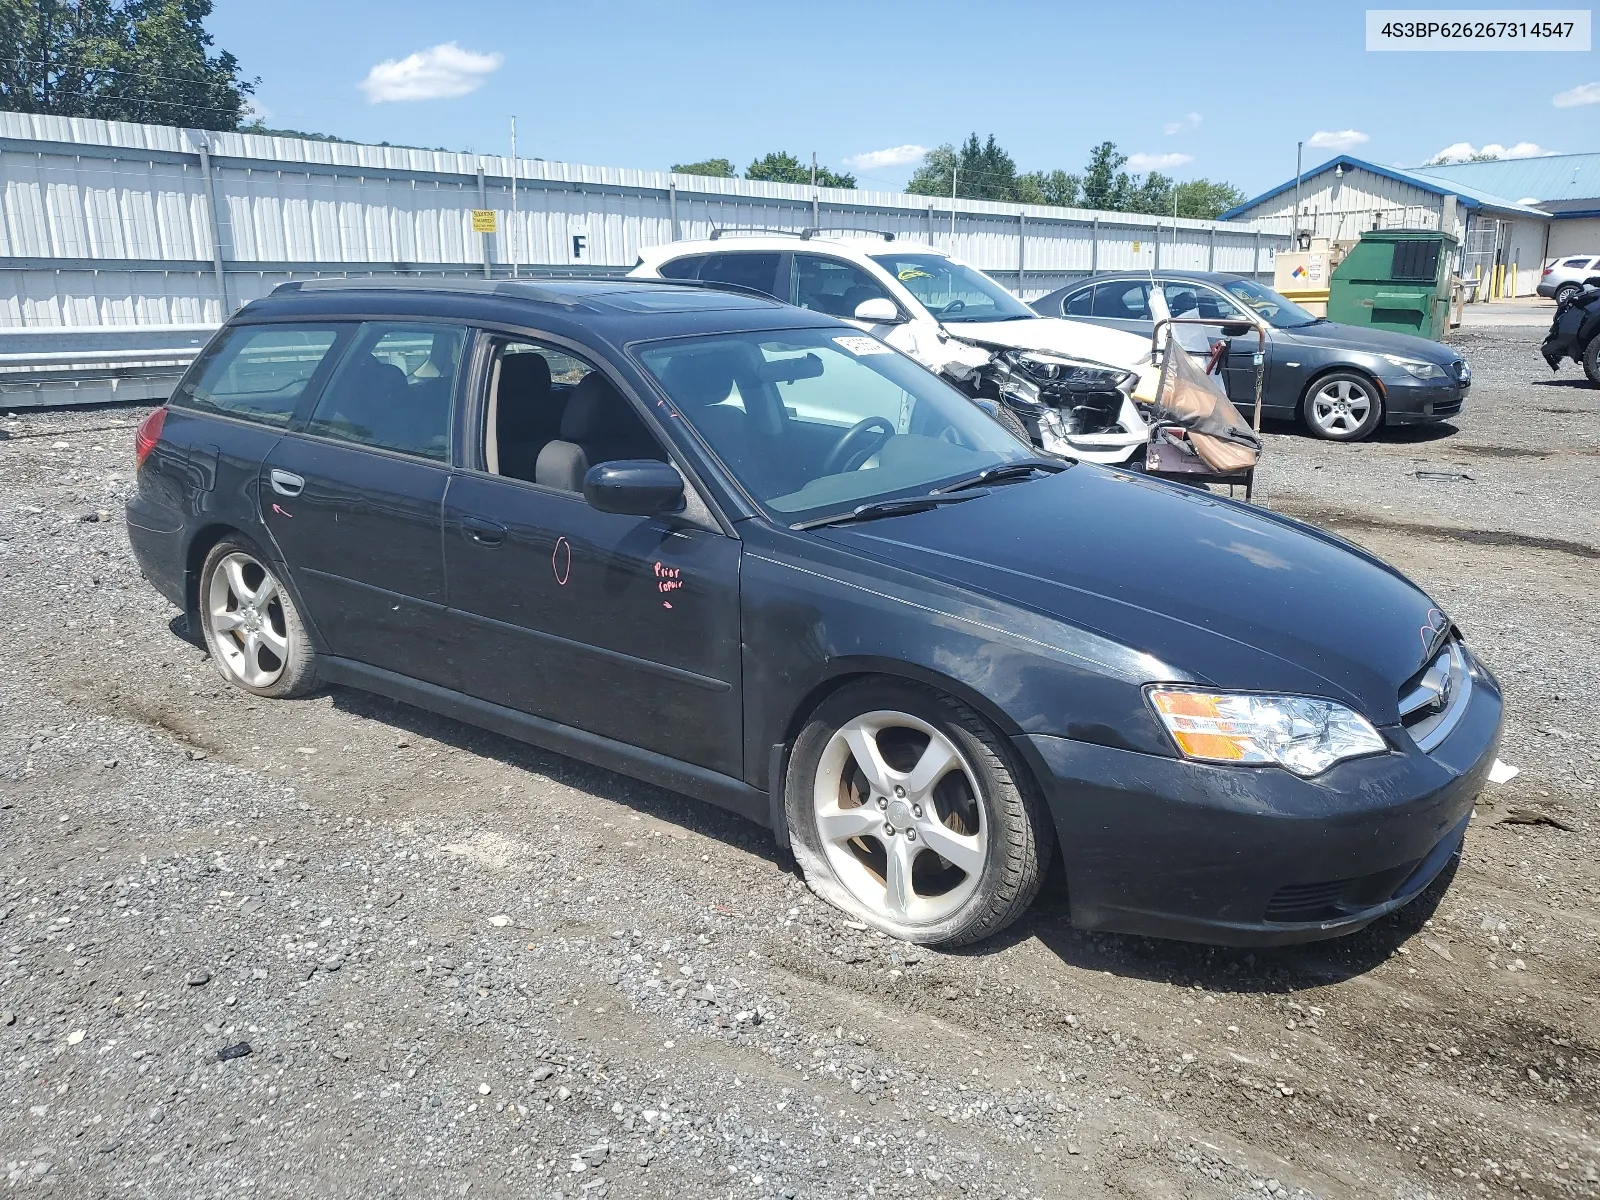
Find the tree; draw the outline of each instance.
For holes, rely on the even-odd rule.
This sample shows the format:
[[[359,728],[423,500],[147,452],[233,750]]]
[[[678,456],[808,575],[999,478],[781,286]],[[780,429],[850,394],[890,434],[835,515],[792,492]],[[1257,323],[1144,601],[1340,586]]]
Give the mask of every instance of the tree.
[[[1237,188],[1224,182],[1215,182],[1202,178],[1178,184],[1175,189],[1179,217],[1206,219],[1215,219],[1223,212],[1244,202],[1248,197]]]
[[[16,56],[0,64],[0,106],[16,111],[227,130],[236,129],[257,81],[241,77],[237,60],[229,52],[210,53],[212,39],[202,24],[212,11],[212,0],[0,0],[0,44],[16,47]]]
[[[1015,199],[1022,203],[1070,207],[1078,205],[1082,182],[1080,176],[1057,169],[1049,172],[1037,171],[1019,175],[1016,180]]]
[[[958,151],[952,144],[942,145],[928,152],[907,186],[907,191],[915,194],[951,196],[952,192],[952,168],[955,173],[955,195],[966,198],[1000,200],[1015,200],[1017,192],[1017,177],[1014,159],[998,145],[993,133],[982,143],[974,131]]]
[[[812,168],[792,155],[782,151],[770,153],[753,162],[744,174],[746,179],[809,185],[812,181]],[[835,172],[824,166],[817,166],[815,183],[820,186],[840,188],[855,188],[857,183],[855,176],[847,173]]]
[[[1133,180],[1121,169],[1128,160],[1112,141],[1104,141],[1093,149],[1083,177],[1082,191],[1084,208],[1124,211],[1133,191]]]
[[[732,178],[736,175],[732,161],[724,158],[714,158],[686,164],[674,164],[671,168],[672,172],[683,174],[727,178]]]

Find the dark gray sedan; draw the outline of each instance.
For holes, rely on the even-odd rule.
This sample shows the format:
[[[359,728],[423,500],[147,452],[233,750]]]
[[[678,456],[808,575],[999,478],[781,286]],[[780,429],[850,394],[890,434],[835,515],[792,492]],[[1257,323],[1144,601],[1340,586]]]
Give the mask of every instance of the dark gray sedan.
[[[1157,271],[1102,274],[1080,280],[1031,303],[1041,315],[1091,322],[1149,336],[1152,330],[1150,289],[1159,284],[1171,315],[1228,321],[1237,318],[1241,325],[1224,329],[1192,325],[1178,327],[1178,341],[1193,353],[1204,353],[1215,340],[1232,335],[1225,373],[1230,398],[1248,414],[1254,405],[1256,334],[1242,327],[1253,315],[1268,323],[1263,401],[1264,417],[1302,420],[1316,436],[1352,442],[1370,436],[1380,425],[1421,424],[1443,420],[1460,414],[1470,385],[1471,369],[1463,357],[1448,345],[1409,335],[1336,323],[1317,317],[1268,288],[1243,276],[1210,272]]]

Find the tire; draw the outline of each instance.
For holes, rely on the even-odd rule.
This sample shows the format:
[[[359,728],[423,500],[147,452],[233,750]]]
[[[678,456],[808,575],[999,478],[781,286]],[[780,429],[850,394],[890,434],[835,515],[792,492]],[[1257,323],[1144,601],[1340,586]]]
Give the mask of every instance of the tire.
[[[897,938],[929,946],[960,946],[988,937],[1012,923],[1035,898],[1054,847],[1054,826],[1014,748],[971,708],[930,688],[888,679],[869,679],[842,687],[817,708],[795,742],[783,785],[791,848],[809,886],[817,895],[855,918]],[[869,759],[876,781],[861,765]]]
[[[266,555],[244,537],[232,534],[219,541],[207,555],[200,574],[198,618],[211,659],[223,678],[244,690],[265,698],[287,698],[305,694],[316,687],[315,653],[293,599]]]
[[[1587,378],[1593,387],[1600,388],[1600,331],[1589,340],[1582,357],[1582,365]]]
[[[1571,299],[1580,289],[1579,285],[1572,283],[1562,285],[1555,291],[1554,298],[1558,308]]]
[[[1302,401],[1301,412],[1304,423],[1314,435],[1329,440],[1350,442],[1368,438],[1377,428],[1383,419],[1383,404],[1377,386],[1369,376],[1352,371],[1336,371],[1315,379],[1308,387]]]

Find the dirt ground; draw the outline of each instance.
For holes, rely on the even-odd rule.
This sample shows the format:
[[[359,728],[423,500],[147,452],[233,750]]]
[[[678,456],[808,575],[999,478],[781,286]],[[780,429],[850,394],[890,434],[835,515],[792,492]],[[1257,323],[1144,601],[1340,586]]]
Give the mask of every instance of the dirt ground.
[[[1456,424],[1338,447],[1281,428],[1270,433],[1259,500],[1331,527],[1395,562],[1439,599],[1507,688],[1504,758],[1521,773],[1483,795],[1455,878],[1391,919],[1337,942],[1257,954],[1071,931],[1059,872],[1032,913],[1000,939],[959,955],[924,951],[866,932],[811,898],[761,830],[688,799],[373,697],[336,688],[300,702],[263,703],[226,686],[132,563],[120,508],[131,485],[133,409],[21,413],[0,423],[0,622],[8,637],[0,700],[0,1153],[9,1185],[76,1197],[331,1196],[1118,1197],[1600,1195],[1600,750],[1600,433],[1600,395],[1536,358],[1538,330],[1473,328],[1459,335],[1478,379]]]

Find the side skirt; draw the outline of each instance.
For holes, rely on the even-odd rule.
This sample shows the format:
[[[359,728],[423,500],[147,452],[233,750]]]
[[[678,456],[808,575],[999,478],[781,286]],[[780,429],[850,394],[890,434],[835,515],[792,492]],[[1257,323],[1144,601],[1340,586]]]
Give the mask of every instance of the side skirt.
[[[318,661],[318,675],[324,682],[344,685],[375,693],[699,799],[729,810],[766,828],[772,824],[772,802],[768,794],[732,777],[630,745],[353,660],[322,656]]]

